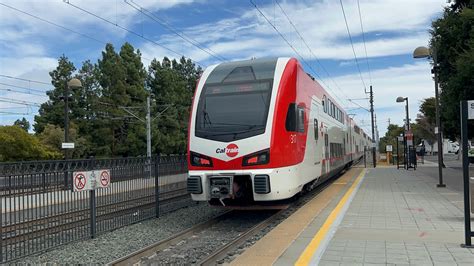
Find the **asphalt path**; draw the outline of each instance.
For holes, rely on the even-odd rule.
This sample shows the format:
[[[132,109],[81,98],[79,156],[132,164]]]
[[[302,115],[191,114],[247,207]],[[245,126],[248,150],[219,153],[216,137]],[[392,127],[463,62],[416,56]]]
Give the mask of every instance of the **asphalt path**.
[[[463,192],[463,181],[462,166],[462,162],[461,158],[454,154],[448,154],[443,156],[444,162],[446,168],[443,168],[443,182],[449,187],[455,190]],[[428,162],[433,162],[430,164],[428,163],[424,165],[418,162],[418,166],[417,170],[438,181],[438,175],[437,156],[425,156],[425,160]],[[474,164],[470,164],[469,171],[470,169],[470,176],[474,176]]]

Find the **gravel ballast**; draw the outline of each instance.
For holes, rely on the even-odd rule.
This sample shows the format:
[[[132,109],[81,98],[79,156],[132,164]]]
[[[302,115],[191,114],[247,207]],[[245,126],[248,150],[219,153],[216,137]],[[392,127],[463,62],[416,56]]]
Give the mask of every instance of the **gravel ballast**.
[[[47,263],[60,264],[105,264],[165,238],[191,227],[196,224],[206,221],[223,212],[222,210],[210,207],[206,202],[189,206],[163,215],[159,218],[148,220],[99,235],[97,238],[71,243],[47,252],[23,258],[13,262],[23,264],[43,264]]]

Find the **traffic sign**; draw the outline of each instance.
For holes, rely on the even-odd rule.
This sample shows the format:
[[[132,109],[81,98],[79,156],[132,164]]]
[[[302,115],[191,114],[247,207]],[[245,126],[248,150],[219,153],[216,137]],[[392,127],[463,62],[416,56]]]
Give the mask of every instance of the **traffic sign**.
[[[386,151],[388,152],[392,152],[393,150],[393,146],[391,145],[386,145]]]
[[[110,183],[110,170],[106,169],[101,170],[87,171],[73,172],[73,191],[77,192],[87,190],[92,190],[98,188],[105,188],[109,187]]]
[[[108,187],[110,183],[110,171],[108,170],[100,170],[99,179],[100,179],[98,183],[100,187]]]
[[[470,120],[474,119],[474,100],[469,100],[471,101],[467,101],[468,109],[468,120]]]
[[[406,138],[407,144],[408,146],[412,146],[413,144],[413,133],[410,131],[409,130],[406,134]]]
[[[89,176],[87,172],[74,172],[73,175],[73,190],[76,191],[90,190],[91,189],[91,185],[89,181],[88,183],[88,178]]]
[[[74,149],[75,147],[75,143],[62,143],[62,149]]]

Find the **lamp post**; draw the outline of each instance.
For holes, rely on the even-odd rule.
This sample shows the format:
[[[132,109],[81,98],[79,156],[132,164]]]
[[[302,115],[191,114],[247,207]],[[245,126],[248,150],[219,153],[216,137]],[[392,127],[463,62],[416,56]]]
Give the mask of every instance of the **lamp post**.
[[[65,81],[65,87],[64,92],[63,99],[65,103],[64,112],[65,117],[64,118],[64,142],[67,143],[69,142],[69,94],[70,88],[78,88],[82,87],[82,84],[80,80],[76,78],[74,78],[68,81]],[[65,158],[67,161],[68,157],[68,151],[69,150],[65,149]]]
[[[436,120],[436,127],[435,134],[437,135],[438,151],[438,164],[439,180],[439,184],[437,184],[437,187],[447,187],[443,182],[443,176],[442,167],[444,166],[443,159],[443,148],[440,117],[439,95],[438,82],[438,67],[436,51],[433,48],[433,51],[426,47],[420,46],[415,49],[413,53],[413,58],[417,59],[418,58],[433,58],[433,67],[431,71],[434,75],[435,91],[435,98]]]
[[[409,152],[409,148],[407,138],[407,133],[409,132],[410,128],[409,112],[408,101],[408,97],[397,97],[396,102],[398,103],[406,101],[406,107],[405,105],[406,115],[406,124],[404,134],[405,150],[404,154],[405,152],[406,169],[408,169],[410,156]]]

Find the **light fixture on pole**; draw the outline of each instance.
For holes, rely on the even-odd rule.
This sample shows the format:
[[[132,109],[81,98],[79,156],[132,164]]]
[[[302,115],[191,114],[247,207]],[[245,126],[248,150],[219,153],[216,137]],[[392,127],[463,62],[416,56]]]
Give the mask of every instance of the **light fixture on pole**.
[[[409,152],[409,144],[408,139],[410,127],[409,122],[410,124],[409,116],[408,97],[397,97],[396,101],[397,103],[406,102],[405,111],[406,109],[406,116],[405,120],[406,120],[404,133],[405,155],[406,161],[405,165],[407,170],[409,166],[410,155]]]
[[[69,94],[70,88],[78,88],[83,86],[80,80],[76,78],[72,78],[74,79],[64,81],[64,91],[63,95],[60,99],[64,100],[64,142],[62,143],[62,147],[64,150],[64,159],[67,160],[69,159],[69,149],[74,149],[74,143],[69,143]],[[64,183],[66,190],[68,187],[68,179],[69,173],[67,169],[64,173]]]
[[[433,67],[431,71],[434,75],[435,91],[435,96],[436,118],[436,123],[435,134],[437,135],[438,151],[438,164],[439,180],[439,184],[437,184],[437,187],[443,187],[447,186],[443,182],[443,176],[442,167],[444,166],[443,159],[442,134],[441,130],[440,113],[439,99],[438,78],[438,68],[437,55],[435,50],[430,51],[430,49],[424,46],[420,46],[415,49],[413,53],[413,58],[433,58]]]
[[[64,112],[64,138],[63,149],[65,149],[65,159],[68,159],[68,153],[67,149],[69,149],[74,148],[74,144],[70,144],[69,141],[69,99],[70,89],[73,88],[78,88],[82,87],[82,84],[80,80],[76,78],[74,78],[70,80],[65,82],[65,86],[64,93],[63,97],[62,97],[65,103]]]

